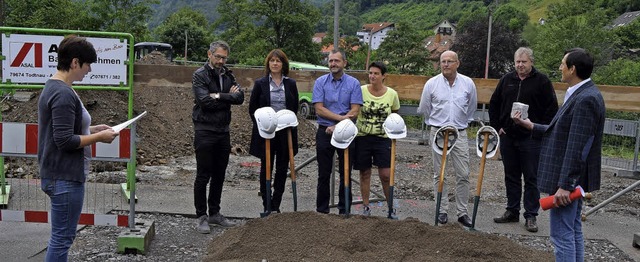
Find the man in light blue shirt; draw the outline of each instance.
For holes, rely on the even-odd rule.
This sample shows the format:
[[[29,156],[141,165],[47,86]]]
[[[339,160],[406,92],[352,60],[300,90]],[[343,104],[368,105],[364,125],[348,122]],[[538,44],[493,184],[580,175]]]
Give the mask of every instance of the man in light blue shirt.
[[[452,160],[456,175],[456,203],[458,222],[467,227],[471,226],[471,220],[468,215],[467,205],[469,194],[469,149],[466,129],[473,118],[473,114],[477,108],[477,96],[476,87],[472,79],[456,72],[460,62],[456,53],[452,51],[445,51],[440,58],[440,66],[442,73],[429,79],[425,84],[417,112],[425,115],[425,123],[431,127],[431,137],[435,136],[438,129],[444,126],[454,126],[459,132],[458,141],[455,145],[447,154],[448,159]],[[438,220],[441,225],[447,223],[448,201],[446,179],[445,177]],[[432,155],[434,167],[434,197],[438,187],[442,156],[432,149]]]
[[[338,149],[331,145],[331,138],[336,124],[342,120],[347,119],[356,120],[363,101],[360,83],[357,79],[344,73],[344,68],[347,64],[346,57],[343,51],[338,50],[334,50],[329,53],[328,61],[331,73],[319,77],[315,82],[313,90],[313,97],[312,101],[317,117],[318,128],[316,136],[316,148],[318,167],[318,175],[316,211],[322,213],[329,213],[330,191],[332,163],[336,150],[339,157],[340,186],[339,191],[339,202],[338,204],[339,214],[345,213],[347,203],[351,203],[351,195],[349,192],[349,201],[345,203],[344,188],[344,150]],[[352,161],[349,161],[349,169],[351,169]]]

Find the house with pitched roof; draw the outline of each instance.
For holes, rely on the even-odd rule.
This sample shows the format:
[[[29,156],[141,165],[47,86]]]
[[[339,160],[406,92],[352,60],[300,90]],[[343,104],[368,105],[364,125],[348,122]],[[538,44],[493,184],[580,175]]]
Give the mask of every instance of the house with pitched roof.
[[[383,22],[379,23],[365,24],[360,31],[357,32],[357,34],[359,41],[368,44],[372,50],[377,50],[386,37],[388,32],[395,29],[395,24],[388,22]]]
[[[435,67],[437,67],[440,56],[443,52],[449,50],[453,44],[455,40],[456,34],[456,26],[447,20],[443,20],[443,21],[433,26],[434,35],[429,37],[425,41],[425,46],[430,52],[429,60],[433,61]]]
[[[627,12],[621,15],[613,21],[611,25],[610,24],[610,28],[613,28],[623,26],[629,24],[640,17],[640,11],[635,11],[631,12]]]

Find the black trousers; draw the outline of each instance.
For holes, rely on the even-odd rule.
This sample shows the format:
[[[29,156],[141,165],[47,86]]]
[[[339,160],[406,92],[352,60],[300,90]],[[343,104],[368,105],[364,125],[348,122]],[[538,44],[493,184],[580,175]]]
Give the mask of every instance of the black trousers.
[[[500,148],[505,175],[505,184],[507,196],[507,205],[506,209],[516,214],[519,214],[521,202],[521,197],[525,211],[523,215],[526,218],[537,217],[540,206],[539,202],[540,194],[537,185],[537,175],[538,163],[540,152],[540,141],[529,137],[520,139],[516,139],[512,138],[507,135],[500,136]],[[524,183],[524,193],[523,190],[523,181]]]
[[[285,187],[289,163],[288,140],[286,129],[277,132],[274,138],[270,140],[270,153],[271,157],[270,162],[273,185],[273,190],[271,198],[271,211],[279,211]],[[261,158],[260,177],[260,190],[262,197],[264,211],[267,211],[266,201],[268,197],[266,191],[266,157]],[[275,174],[273,173],[274,161],[275,157]]]
[[[199,217],[207,214],[207,205],[208,207],[208,215],[212,215],[217,214],[220,210],[221,195],[231,148],[230,143],[230,136],[229,132],[223,133],[201,130],[195,130],[194,145],[196,155],[197,167],[197,173],[194,185],[194,202],[196,210],[196,215]],[[209,185],[209,192],[207,200],[207,185]]]
[[[344,192],[344,150],[338,149],[331,145],[331,135],[325,133],[326,128],[322,127],[319,127],[316,136],[316,148],[318,168],[317,198],[316,205],[316,211],[322,213],[329,213],[330,211],[329,206],[331,194],[330,193],[331,175],[332,171],[332,161],[334,161],[334,153],[337,151],[339,159],[339,171],[340,175],[339,196],[338,209],[340,214],[344,214],[346,206]],[[352,143],[349,148],[350,149],[349,156],[349,171],[351,171],[353,164],[353,156],[355,153],[353,149],[355,143]],[[352,203],[351,184],[351,179],[349,179],[349,203]]]

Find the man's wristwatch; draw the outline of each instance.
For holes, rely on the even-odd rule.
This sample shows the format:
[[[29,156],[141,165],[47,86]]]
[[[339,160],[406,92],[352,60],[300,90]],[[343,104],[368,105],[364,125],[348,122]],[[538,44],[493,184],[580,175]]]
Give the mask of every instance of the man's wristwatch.
[[[214,99],[219,99],[220,98],[220,94],[219,93],[215,93],[214,95]]]

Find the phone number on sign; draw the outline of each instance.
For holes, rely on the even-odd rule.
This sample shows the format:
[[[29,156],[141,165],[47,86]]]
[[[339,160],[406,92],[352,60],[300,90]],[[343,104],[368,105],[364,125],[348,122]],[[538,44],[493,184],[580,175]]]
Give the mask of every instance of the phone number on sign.
[[[92,75],[91,74],[90,79],[119,79],[122,77],[119,75]]]

